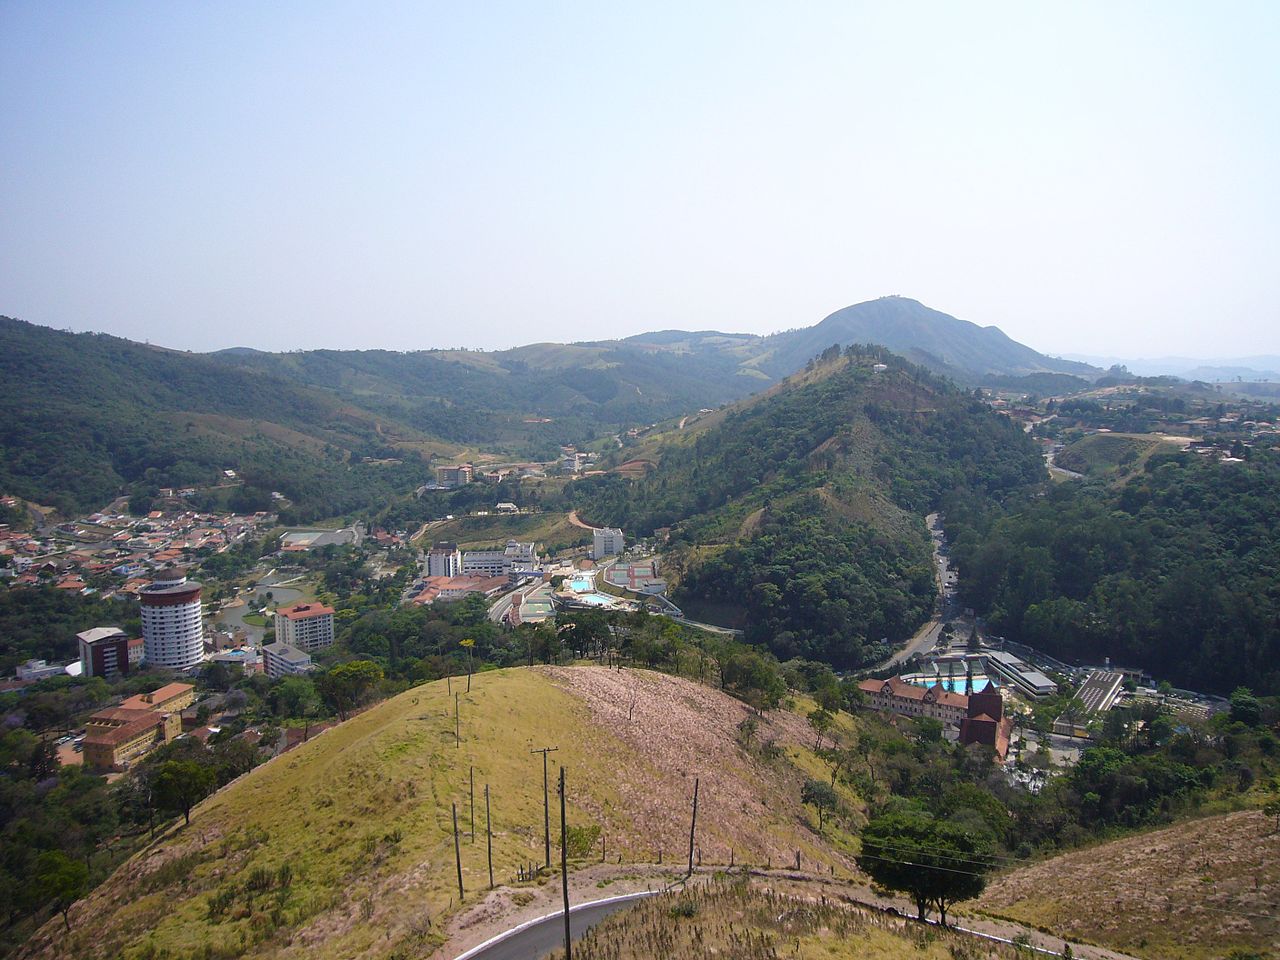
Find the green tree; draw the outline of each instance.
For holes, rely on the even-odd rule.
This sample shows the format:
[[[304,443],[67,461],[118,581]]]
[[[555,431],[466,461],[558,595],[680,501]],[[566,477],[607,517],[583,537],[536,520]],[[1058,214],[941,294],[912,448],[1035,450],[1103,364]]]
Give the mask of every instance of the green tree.
[[[317,690],[325,702],[338,713],[340,719],[345,720],[350,712],[377,683],[383,679],[383,671],[376,663],[366,660],[353,660],[335,667],[326,673],[318,676],[315,682]]]
[[[1243,723],[1249,726],[1256,726],[1262,722],[1262,710],[1261,705],[1251,689],[1242,686],[1236,688],[1230,697],[1230,716],[1233,721]]]
[[[991,867],[989,841],[955,824],[936,819],[924,813],[900,812],[885,814],[869,822],[862,834],[862,851],[857,858],[859,867],[881,886],[910,896],[916,904],[919,917],[922,921],[930,907],[936,908],[945,927],[947,908],[956,902],[978,896],[985,887],[986,874]]]
[[[193,760],[171,760],[163,763],[156,774],[153,788],[156,802],[163,808],[183,812],[185,823],[189,825],[191,808],[211,792],[216,782],[216,774],[209,767]]]
[[[40,854],[36,861],[35,887],[39,896],[47,901],[52,901],[56,910],[62,914],[66,928],[69,932],[69,908],[88,890],[89,872],[87,865],[71,858],[57,850],[49,850]]]
[[[809,725],[815,732],[816,736],[814,748],[815,752],[821,749],[821,741],[823,736],[832,726],[833,718],[831,714],[824,709],[820,708],[809,713],[808,718]]]
[[[826,812],[834,810],[838,804],[838,795],[832,786],[824,781],[808,779],[803,783],[801,795],[802,803],[814,806],[818,816],[818,832],[822,832]]]

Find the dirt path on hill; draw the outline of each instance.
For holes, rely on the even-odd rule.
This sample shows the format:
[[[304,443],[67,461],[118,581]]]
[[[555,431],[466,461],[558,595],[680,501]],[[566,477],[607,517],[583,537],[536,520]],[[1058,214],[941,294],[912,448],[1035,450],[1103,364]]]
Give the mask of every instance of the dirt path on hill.
[[[576,527],[587,530],[592,531],[599,529],[586,523],[579,518],[576,510],[571,510],[568,515],[567,519],[570,524]]]

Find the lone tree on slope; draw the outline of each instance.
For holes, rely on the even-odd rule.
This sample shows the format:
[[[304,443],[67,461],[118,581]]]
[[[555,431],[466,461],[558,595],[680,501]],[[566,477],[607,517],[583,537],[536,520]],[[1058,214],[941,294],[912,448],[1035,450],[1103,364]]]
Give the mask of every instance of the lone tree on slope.
[[[985,887],[987,873],[991,868],[989,842],[960,826],[922,813],[888,813],[869,822],[862,833],[862,852],[857,858],[859,867],[881,886],[910,896],[916,904],[921,921],[930,907],[938,909],[943,927],[947,925],[947,909],[956,902],[978,896]]]

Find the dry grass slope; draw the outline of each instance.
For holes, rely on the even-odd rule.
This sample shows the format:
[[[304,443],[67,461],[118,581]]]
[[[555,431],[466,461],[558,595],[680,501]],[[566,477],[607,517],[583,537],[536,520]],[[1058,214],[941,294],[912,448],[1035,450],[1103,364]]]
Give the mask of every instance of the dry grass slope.
[[[458,803],[467,904],[477,903],[487,885],[482,788],[491,785],[494,823],[494,873],[498,885],[513,885],[518,864],[542,861],[542,773],[532,747],[559,746],[551,760],[569,770],[569,823],[598,845],[597,827],[611,858],[649,862],[661,845],[669,863],[687,841],[688,798],[695,775],[703,778],[699,833],[704,861],[722,860],[732,844],[739,862],[784,858],[800,848],[807,862],[846,866],[849,837],[817,838],[799,801],[800,772],[791,758],[804,758],[811,737],[802,718],[778,713],[760,731],[783,747],[777,760],[766,761],[747,755],[733,738],[745,708],[717,691],[657,673],[584,668],[512,669],[477,675],[470,694],[460,694],[462,744],[454,745],[453,699],[444,680],[421,686],[376,706],[247,775],[195,808],[189,829],[176,828],[131,860],[71,912],[72,933],[50,921],[25,948],[21,956],[177,960],[241,957],[372,958],[426,955],[444,939],[444,930],[458,910],[449,804]],[[469,843],[468,771],[475,765],[478,842]],[[581,861],[597,859],[594,844]]]
[[[933,960],[1013,960],[1020,955],[1013,947],[983,942],[960,934],[922,927],[902,918],[844,905],[835,900],[791,896],[735,878],[696,888],[659,895],[615,915],[588,931],[572,953],[582,960],[698,960],[717,956],[743,960],[775,960],[783,956],[797,960],[898,960],[905,957]],[[562,959],[562,949],[548,956]]]
[[[1154,960],[1206,960],[1223,957],[1232,949],[1280,951],[1280,839],[1273,822],[1255,810],[1187,822],[1164,829],[1069,853],[1006,875],[993,882],[979,904],[991,913]]]

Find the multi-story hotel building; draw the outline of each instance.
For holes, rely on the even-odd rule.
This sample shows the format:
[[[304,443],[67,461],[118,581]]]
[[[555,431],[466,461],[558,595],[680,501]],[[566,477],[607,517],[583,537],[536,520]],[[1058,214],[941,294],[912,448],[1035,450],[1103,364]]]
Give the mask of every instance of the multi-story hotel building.
[[[186,571],[180,568],[170,568],[159,573],[156,580],[139,591],[145,659],[149,665],[178,670],[189,670],[199,666],[204,656],[202,584],[187,579]]]
[[[334,641],[334,609],[318,603],[302,603],[289,607],[276,609],[274,618],[276,641],[307,652],[311,652],[332,645]]]

